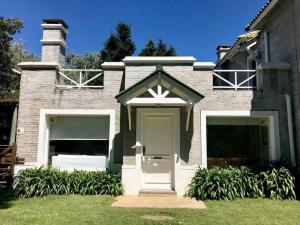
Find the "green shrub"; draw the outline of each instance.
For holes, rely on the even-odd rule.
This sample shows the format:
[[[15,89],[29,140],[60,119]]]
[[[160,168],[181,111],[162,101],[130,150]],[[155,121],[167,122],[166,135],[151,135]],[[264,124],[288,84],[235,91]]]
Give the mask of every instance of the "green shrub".
[[[285,199],[295,199],[296,197],[294,190],[294,182],[295,178],[290,174],[289,170],[283,167],[282,167],[278,169],[273,168],[268,170],[269,171],[259,173],[258,175],[259,183],[260,188],[264,194],[266,198],[282,200]]]
[[[75,194],[86,195],[111,195],[115,196],[122,195],[123,189],[121,182],[121,176],[118,174],[114,174],[110,172],[102,171],[95,171],[91,172],[81,171],[77,171],[71,172],[61,171],[57,169],[49,168],[40,168],[38,169],[27,169],[20,172],[16,177],[14,181],[13,189],[18,197],[28,197],[43,196],[52,194],[59,195]]]
[[[278,170],[274,169],[271,171],[263,172],[257,175],[252,173],[249,168],[245,167],[237,168],[230,167],[226,168],[220,168],[216,167],[211,169],[198,169],[189,186],[186,195],[190,197],[194,197],[201,200],[232,200],[238,198],[261,198],[266,197],[266,198],[289,199],[295,199],[293,179],[294,179],[290,174],[287,169],[282,168]]]

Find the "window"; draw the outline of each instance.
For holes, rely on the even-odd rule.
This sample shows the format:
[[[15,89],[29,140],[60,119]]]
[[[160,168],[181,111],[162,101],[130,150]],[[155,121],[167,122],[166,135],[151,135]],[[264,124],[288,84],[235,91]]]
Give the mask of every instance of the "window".
[[[221,167],[230,165],[235,166],[247,165],[251,167],[256,166],[263,165],[268,159],[268,151],[269,147],[268,140],[268,127],[259,125],[207,125],[207,147],[208,167],[217,166],[221,166]]]
[[[109,149],[109,125],[110,121],[109,116],[96,116],[92,117],[88,116],[54,116],[50,118],[50,157],[56,155],[62,154],[71,155],[103,155],[108,156]]]
[[[109,157],[110,129],[110,115],[92,116],[73,116],[62,115],[58,116],[49,116],[49,149],[48,162],[54,167],[70,170],[75,169],[85,170],[104,169],[107,167],[107,161]]]
[[[255,72],[248,72],[248,78],[254,75],[255,73],[256,75],[257,76],[247,82],[247,85],[250,86],[257,87],[258,89],[258,81],[257,83],[258,78],[258,74]],[[247,62],[247,69],[250,70],[256,70],[257,64],[256,58],[252,57],[248,57]]]

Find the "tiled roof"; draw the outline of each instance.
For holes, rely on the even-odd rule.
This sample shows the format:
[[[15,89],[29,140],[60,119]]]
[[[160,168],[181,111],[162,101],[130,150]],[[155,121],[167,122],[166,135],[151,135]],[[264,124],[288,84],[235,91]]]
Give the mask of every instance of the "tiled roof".
[[[220,61],[218,64],[222,64],[223,63],[227,60],[232,58],[239,50],[240,46],[246,42],[248,42],[255,38],[259,35],[260,31],[251,31],[253,32],[246,33],[239,36],[238,37],[236,41],[232,46],[231,48],[227,53]]]
[[[247,41],[258,36],[260,31],[254,31],[252,32],[246,33],[239,36],[238,39],[242,39],[246,41]]]
[[[263,12],[271,3],[271,2],[275,0],[268,0],[267,2],[256,15],[251,21],[245,28],[246,31],[248,31],[250,27],[256,20]]]

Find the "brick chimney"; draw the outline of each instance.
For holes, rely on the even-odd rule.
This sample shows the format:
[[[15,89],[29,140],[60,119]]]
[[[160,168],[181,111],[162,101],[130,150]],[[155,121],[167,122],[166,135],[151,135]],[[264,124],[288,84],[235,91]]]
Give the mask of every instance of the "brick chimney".
[[[63,66],[65,62],[66,38],[68,26],[66,24],[62,19],[44,19],[42,24],[41,25],[43,29],[43,39],[41,40],[42,46],[41,62],[54,62],[59,64]]]
[[[217,60],[220,61],[228,52],[231,48],[231,46],[227,46],[222,45],[218,46],[216,50],[217,50]]]

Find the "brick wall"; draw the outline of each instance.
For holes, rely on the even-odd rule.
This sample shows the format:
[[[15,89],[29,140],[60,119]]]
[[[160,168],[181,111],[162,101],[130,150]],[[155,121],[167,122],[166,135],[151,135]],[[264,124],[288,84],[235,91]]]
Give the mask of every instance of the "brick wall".
[[[120,136],[120,106],[114,97],[120,90],[120,86],[123,75],[123,71],[105,71],[104,81],[105,89],[90,89],[86,90],[72,89],[59,89],[55,87],[56,74],[56,70],[23,70],[22,74],[20,96],[20,105],[18,123],[18,127],[24,127],[24,134],[17,134],[18,155],[25,158],[26,162],[36,162],[37,158],[37,149],[38,139],[39,121],[40,109],[115,109],[116,118],[115,123],[116,136],[114,141],[115,157],[115,162],[121,162],[122,160],[121,156],[122,146]]]

